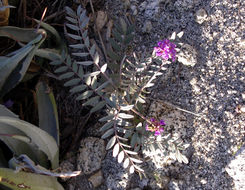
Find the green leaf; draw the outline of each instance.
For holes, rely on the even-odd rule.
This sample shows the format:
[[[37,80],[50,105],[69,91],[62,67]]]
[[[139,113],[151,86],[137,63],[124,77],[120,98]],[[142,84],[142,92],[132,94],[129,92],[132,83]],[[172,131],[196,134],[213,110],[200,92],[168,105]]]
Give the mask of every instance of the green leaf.
[[[82,37],[81,36],[68,33],[67,34],[68,36],[75,40],[82,40]]]
[[[68,92],[75,93],[80,92],[86,89],[87,86],[85,85],[80,85],[76,86],[69,90],[71,91]]]
[[[76,63],[81,65],[88,66],[93,64],[93,61],[80,61],[76,62]]]
[[[6,168],[0,168],[0,174],[1,178],[0,183],[1,184],[12,189],[13,190],[30,189],[41,190],[64,190],[64,188],[58,183],[56,178],[54,177],[42,175],[38,175],[38,174],[24,172],[20,171],[21,172],[15,172],[14,170]]]
[[[69,45],[69,47],[76,49],[84,49],[85,47],[85,45],[83,44],[79,44],[81,43],[77,44]]]
[[[134,155],[137,155],[138,153],[133,151],[127,150],[125,150],[126,153]]]
[[[106,102],[104,101],[99,102],[95,107],[94,107],[90,110],[90,114],[91,113],[95,112],[103,108],[106,104]]]
[[[110,121],[106,123],[100,128],[100,131],[102,131],[106,130],[110,128],[114,125],[114,121]]]
[[[107,150],[111,149],[114,145],[116,141],[116,136],[113,136],[109,141],[107,144],[106,149]]]
[[[121,113],[119,113],[118,116],[119,117],[123,119],[130,119],[134,118],[134,116],[129,114]]]
[[[58,148],[57,144],[52,136],[51,136],[46,132],[31,124],[22,120],[18,119],[12,117],[0,116],[0,130],[4,133],[6,132],[2,131],[7,128],[21,131],[22,135],[28,136],[35,145],[46,154],[51,162],[52,168],[54,169],[58,167],[59,160],[58,157]]]
[[[66,66],[62,66],[58,68],[54,71],[54,73],[58,73],[67,71],[68,67]]]
[[[94,60],[94,62],[97,66],[99,62],[99,54],[96,52],[93,58]]]
[[[132,157],[130,157],[130,160],[134,162],[139,164],[142,163],[143,163],[143,161]]]
[[[83,10],[82,15],[81,13],[79,18],[81,23],[82,21],[83,23],[84,18],[85,20],[86,14],[86,10],[87,9]]]
[[[102,137],[100,138],[104,139],[110,136],[114,133],[114,129],[112,128],[108,130],[102,135]]]
[[[66,6],[65,9],[67,14],[72,17],[75,18],[76,18],[76,14],[70,7]]]
[[[68,72],[66,73],[65,73],[59,76],[60,81],[61,80],[70,78],[75,75],[74,74],[73,72]]]
[[[129,166],[129,160],[130,162],[129,158],[127,158],[124,160],[123,167],[126,168]]]
[[[120,106],[120,110],[125,111],[129,111],[135,106],[133,105],[127,105],[125,106]]]
[[[98,91],[100,91],[107,86],[110,82],[111,81],[107,81],[105,82],[96,89],[95,88],[96,93]]]
[[[123,151],[121,151],[118,155],[118,163],[121,163],[123,161],[124,157],[124,155],[125,155]]]
[[[96,45],[94,43],[89,51],[90,55],[93,57],[95,53],[95,51]]]
[[[129,171],[131,174],[134,173],[134,167],[135,166],[131,165]]]
[[[45,131],[55,139],[58,146],[59,146],[59,127],[57,107],[54,96],[52,92],[46,83],[42,82],[39,82],[36,86],[36,91],[38,107],[39,125],[39,127]]]
[[[124,19],[120,18],[120,23],[124,34],[126,34],[127,30],[127,25]]]
[[[86,106],[91,105],[92,106],[97,104],[99,100],[100,97],[98,96],[96,96],[89,99],[89,100],[84,103],[83,102],[83,106]]]
[[[73,24],[66,23],[65,25],[69,28],[76,31],[79,31],[79,27]]]
[[[137,141],[137,137],[138,137],[137,133],[134,133],[131,139],[130,145],[132,146],[130,147],[135,147],[135,145]]]
[[[107,64],[104,64],[101,68],[100,70],[103,74],[105,72],[107,68]]]
[[[114,51],[115,50],[117,52],[121,50],[120,46],[118,44],[113,38],[109,38],[109,41]]]
[[[116,157],[118,155],[120,146],[119,147],[119,143],[118,143],[114,146],[113,151],[113,157]]]
[[[81,100],[89,98],[93,93],[93,91],[89,90],[85,92],[80,95],[75,99],[77,100]]]
[[[84,76],[84,77],[88,77],[88,76],[92,77],[96,76],[100,74],[100,71],[94,71],[96,72],[89,73],[85,75]]]
[[[134,165],[135,169],[136,169],[141,172],[144,172],[144,170],[138,166],[136,165]]]
[[[117,30],[113,30],[112,33],[115,39],[120,42],[123,43],[123,39],[121,35]]]
[[[108,50],[107,52],[110,58],[116,61],[120,61],[121,59],[121,58],[118,54],[111,50]]]
[[[77,24],[78,22],[78,20],[68,16],[64,17],[69,21],[74,24]]]
[[[84,29],[88,24],[89,23],[89,19],[87,16],[83,21],[81,25],[80,26],[80,30]],[[86,41],[85,39],[85,43],[86,45]],[[89,46],[88,44],[87,47]]]
[[[109,115],[104,117],[98,120],[101,122],[108,121],[108,120],[112,120],[114,117],[114,115]]]
[[[182,154],[181,153],[182,161],[186,164],[188,164],[188,160],[186,156]]]
[[[81,52],[77,53],[72,53],[72,55],[81,57],[85,57],[89,55],[89,53],[84,52]],[[82,64],[79,62],[77,62],[77,64]]]
[[[66,83],[63,85],[67,87],[68,86],[73,86],[78,84],[81,80],[80,78],[74,78],[76,79],[71,79],[71,80],[66,82]]]
[[[52,65],[56,65],[55,66],[63,64],[62,63],[62,61],[60,60],[56,60],[52,61],[48,64]]]

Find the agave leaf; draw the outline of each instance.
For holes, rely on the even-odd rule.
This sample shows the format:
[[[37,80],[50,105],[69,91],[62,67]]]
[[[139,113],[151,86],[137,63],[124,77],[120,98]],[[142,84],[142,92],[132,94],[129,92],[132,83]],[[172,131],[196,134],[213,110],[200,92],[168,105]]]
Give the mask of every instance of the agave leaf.
[[[35,53],[35,55],[41,57],[52,61],[57,60],[61,60],[61,61],[63,60],[62,57],[61,57],[56,49],[50,49],[47,48],[43,49],[37,49]]]
[[[39,127],[45,131],[53,137],[58,145],[59,147],[59,128],[58,115],[57,108],[54,96],[52,92],[46,83],[42,82],[39,82],[36,86],[36,91],[38,107],[39,123]]]
[[[22,28],[11,26],[4,26],[0,27],[0,35],[1,37],[5,37],[12,38],[14,40],[27,43],[31,41],[36,38],[39,34],[36,31],[36,29],[32,29]]]
[[[80,95],[75,99],[77,100],[81,100],[89,98],[93,93],[93,91],[89,90],[85,92]]]
[[[118,155],[120,146],[119,147],[119,143],[118,143],[114,146],[113,151],[113,157],[116,157]]]
[[[0,116],[0,130],[5,130],[7,125],[9,129],[10,128],[13,128],[22,132],[22,134],[20,135],[28,136],[35,145],[46,154],[51,162],[51,165],[53,169],[57,168],[58,166],[59,161],[58,156],[58,148],[57,144],[52,136],[51,136],[46,132],[31,124],[22,120],[18,119],[12,117]],[[4,132],[5,131],[1,132],[4,133]]]
[[[95,112],[103,108],[106,104],[106,102],[104,101],[99,102],[95,107],[94,107],[90,110],[90,114],[91,113]]]
[[[110,136],[114,133],[114,129],[112,128],[108,130],[102,135],[102,137],[100,138],[104,139]]]
[[[18,116],[12,112],[3,105],[0,104],[0,116],[6,116],[11,117],[18,118]]]
[[[58,183],[56,178],[54,177],[42,175],[40,175],[32,173],[23,172],[21,171],[16,173],[14,170],[6,168],[0,168],[0,174],[1,178],[0,183],[5,186],[10,188],[13,190],[27,189],[44,190],[42,189],[49,190],[64,190],[64,188]]]
[[[75,93],[80,92],[86,89],[87,86],[85,85],[80,85],[76,86],[69,90],[71,91],[68,92]]]
[[[107,144],[106,149],[107,150],[111,149],[114,145],[116,141],[116,136],[113,136],[109,141]]]
[[[0,96],[2,96],[5,94],[19,83],[23,78],[30,64],[32,59],[35,54],[35,52],[43,42],[45,39],[46,35],[40,34],[39,35],[25,46],[15,52],[11,53],[10,57],[6,57],[5,61],[0,64],[2,64],[0,68],[1,75],[0,78]]]
[[[39,20],[33,19],[38,23],[39,23],[41,27],[42,27],[47,31],[51,33],[55,38],[55,43],[58,45],[56,46],[60,46],[61,48],[62,42],[62,41],[60,36],[56,29],[50,25],[42,21],[41,23]]]
[[[102,131],[106,130],[110,128],[114,125],[114,121],[110,121],[106,123],[100,128],[100,131]]]
[[[118,155],[118,163],[121,163],[123,161],[124,157],[124,155],[125,155],[123,151],[121,151]]]

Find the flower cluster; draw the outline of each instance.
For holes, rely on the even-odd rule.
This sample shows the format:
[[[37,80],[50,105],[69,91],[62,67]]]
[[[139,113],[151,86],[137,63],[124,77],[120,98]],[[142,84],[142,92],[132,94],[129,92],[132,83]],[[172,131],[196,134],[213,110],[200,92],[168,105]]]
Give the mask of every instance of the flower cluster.
[[[150,119],[150,120],[153,125],[149,125],[147,122],[145,129],[146,128],[147,131],[155,132],[154,135],[157,136],[161,134],[163,132],[164,128],[160,126],[164,126],[166,125],[164,121],[162,120],[160,120],[160,122],[157,121],[153,118]]]
[[[175,61],[176,57],[176,49],[175,51],[176,45],[173,43],[172,43],[167,39],[163,40],[158,42],[158,47],[154,47],[155,53],[156,51],[156,56],[159,56],[166,60],[168,60],[170,58],[173,60],[171,61]]]

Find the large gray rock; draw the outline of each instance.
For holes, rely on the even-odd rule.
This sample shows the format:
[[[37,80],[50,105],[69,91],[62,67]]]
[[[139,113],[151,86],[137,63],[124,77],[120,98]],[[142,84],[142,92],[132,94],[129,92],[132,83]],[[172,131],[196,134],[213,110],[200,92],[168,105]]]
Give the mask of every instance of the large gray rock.
[[[93,173],[101,168],[101,163],[103,159],[105,156],[105,144],[104,140],[97,138],[91,137],[89,137],[82,140],[81,143],[79,151],[80,152],[78,156],[77,163],[78,167],[77,169],[82,171],[84,174],[88,175]]]
[[[228,165],[227,164],[226,170],[229,175],[233,178],[233,181],[237,190],[240,190],[245,188],[245,146],[243,146],[236,154],[232,159]]]

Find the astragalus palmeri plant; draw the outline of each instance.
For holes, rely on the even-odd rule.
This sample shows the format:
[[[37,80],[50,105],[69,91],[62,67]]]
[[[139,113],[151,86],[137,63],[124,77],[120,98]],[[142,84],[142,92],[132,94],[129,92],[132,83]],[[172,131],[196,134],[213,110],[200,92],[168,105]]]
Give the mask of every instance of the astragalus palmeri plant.
[[[66,80],[64,86],[71,87],[70,92],[77,95],[76,99],[83,102],[83,106],[90,106],[90,114],[104,108],[106,114],[99,121],[104,123],[100,130],[103,131],[102,139],[109,138],[106,149],[113,149],[113,156],[117,158],[119,163],[122,163],[125,168],[129,167],[130,174],[136,171],[141,172],[145,171],[138,165],[142,163],[139,152],[144,148],[145,138],[151,139],[151,144],[155,141],[157,136],[161,136],[163,130],[160,123],[144,116],[144,105],[147,99],[146,95],[150,93],[149,88],[153,86],[158,76],[162,75],[166,68],[166,64],[170,63],[167,59],[175,60],[175,45],[167,40],[158,42],[159,47],[155,47],[155,52],[153,56],[142,60],[137,58],[136,53],[128,56],[127,47],[133,38],[133,27],[121,18],[118,25],[116,25],[112,33],[114,38],[110,39],[111,49],[107,52],[112,62],[102,64],[99,54],[96,49],[96,45],[91,43],[88,34],[88,27],[89,19],[86,15],[86,11],[79,5],[76,11],[66,6],[66,17],[65,32],[68,37],[72,39],[73,44],[69,45],[71,52],[71,57],[64,50],[60,57],[49,63],[56,66],[55,73],[59,74],[59,79]],[[171,151],[177,150],[180,145],[174,147]],[[162,145],[164,151],[168,145]]]

